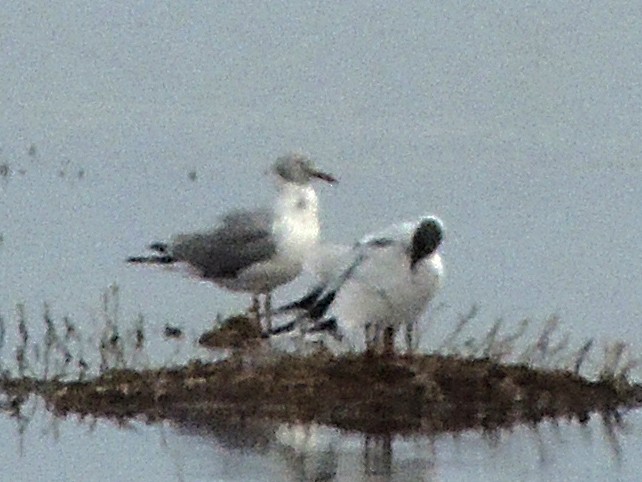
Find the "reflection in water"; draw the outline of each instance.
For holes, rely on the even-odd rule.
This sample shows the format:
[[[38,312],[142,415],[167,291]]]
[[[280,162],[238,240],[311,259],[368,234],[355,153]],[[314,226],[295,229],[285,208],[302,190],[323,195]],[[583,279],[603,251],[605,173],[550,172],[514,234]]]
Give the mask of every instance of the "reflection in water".
[[[624,420],[622,416],[617,412],[613,412],[612,414],[608,414],[602,417],[603,422],[602,427],[604,431],[605,437],[611,452],[612,458],[618,466],[622,464],[622,447],[619,438],[619,433],[628,433],[629,429],[629,425]]]
[[[0,412],[10,416],[15,422],[17,448],[17,452],[21,458],[25,452],[25,434],[41,403],[38,397],[32,396],[27,398],[10,396],[6,394],[2,394],[0,401]],[[52,432],[55,436],[57,432],[54,429]],[[52,419],[57,420],[53,416]]]
[[[230,419],[213,414],[206,425],[201,424],[204,416],[185,413],[186,419],[172,422],[176,433],[215,441],[214,451],[218,453],[222,449],[229,451],[228,456],[234,459],[246,457],[251,458],[260,455],[268,458],[271,464],[277,464],[275,471],[286,481],[308,481],[359,480],[370,481],[415,480],[432,480],[434,469],[434,440],[427,437],[405,438],[391,434],[369,435],[343,431],[336,428],[318,424],[276,424],[270,421],[247,418]],[[235,464],[244,465],[235,459]]]
[[[640,438],[629,428],[642,422],[642,411],[636,411],[628,416],[594,417],[586,424],[550,421],[537,425],[482,432],[477,431],[414,437],[391,434],[365,434],[344,431],[320,424],[277,424],[271,421],[239,417],[234,420],[212,413],[204,426],[202,414],[191,420],[189,412],[180,420],[146,426],[135,421],[107,422],[91,417],[80,423],[50,415],[36,396],[21,404],[1,399],[0,409],[5,423],[13,422],[15,437],[5,438],[4,454],[15,453],[16,464],[28,466],[43,457],[43,451],[73,452],[75,461],[67,470],[84,472],[83,464],[102,457],[131,464],[132,448],[139,452],[141,444],[152,458],[138,462],[146,476],[142,480],[252,480],[321,481],[346,480],[376,481],[435,480],[467,480],[492,477],[498,480],[569,479],[588,472],[603,479],[635,480],[628,476],[640,470],[636,446]],[[106,451],[100,444],[106,438],[119,441]],[[155,478],[149,467],[162,467],[162,478]],[[6,425],[4,433],[11,433],[11,425]]]
[[[587,448],[598,449],[608,461],[609,471],[622,463],[621,435],[627,433],[621,417],[594,417],[593,422],[583,424],[548,421],[543,424],[483,432],[473,431],[429,437],[425,436],[410,437],[392,434],[363,434],[343,431],[332,427],[316,424],[285,424],[275,425],[267,421],[255,422],[244,421],[232,424],[216,420],[206,429],[183,425],[178,430],[184,434],[215,438],[216,444],[236,451],[227,455],[232,458],[250,456],[259,452],[268,458],[282,480],[297,481],[361,480],[366,481],[440,480],[453,472],[467,474],[460,480],[466,480],[477,465],[484,466],[483,473],[503,472],[535,476],[545,474],[564,475],[557,472],[561,459],[575,460],[581,467]],[[596,421],[600,423],[605,436],[597,438],[592,435]],[[502,475],[497,480],[511,480]],[[568,456],[562,455],[562,450],[567,450]]]
[[[186,435],[215,439],[217,446],[235,451],[238,457],[260,454],[266,455],[279,466],[277,471],[284,480],[305,481],[361,480],[367,481],[420,480],[433,480],[435,467],[435,440],[427,437],[406,438],[389,434],[369,435],[343,431],[332,427],[316,424],[275,424],[267,421],[237,420],[233,423],[224,418],[213,417],[211,424],[197,426],[191,422],[182,422],[176,425],[177,432]]]
[[[371,481],[416,480],[434,480],[434,441],[424,437],[409,439],[391,434],[369,434],[347,433],[330,427],[314,424],[285,424],[279,426],[275,432],[277,450],[288,469],[289,480],[305,481],[312,480],[318,481],[341,480],[345,479]]]
[[[316,424],[282,424],[275,431],[276,450],[284,460],[290,480],[309,480],[326,481],[335,480],[337,474],[339,454],[337,447],[340,440],[340,434],[338,430]]]
[[[364,439],[364,449],[363,453],[364,471],[366,475],[385,476],[390,477],[392,474],[392,436],[388,434],[376,436],[372,435],[366,435]]]
[[[220,447],[231,450],[261,454],[267,453],[274,437],[274,429],[272,423],[241,416],[237,418],[232,418],[213,413],[206,418],[201,414],[196,414],[191,410],[186,410],[182,415],[180,422],[175,422],[175,430],[181,434],[194,435],[209,439],[214,439]]]

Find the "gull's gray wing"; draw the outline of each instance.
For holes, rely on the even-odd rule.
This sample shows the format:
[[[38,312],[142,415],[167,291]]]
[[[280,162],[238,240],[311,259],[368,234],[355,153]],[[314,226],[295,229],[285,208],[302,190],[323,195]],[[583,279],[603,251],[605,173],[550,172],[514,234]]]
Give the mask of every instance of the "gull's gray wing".
[[[220,225],[211,231],[180,235],[175,238],[171,246],[172,256],[178,261],[186,262],[201,271],[204,278],[232,278],[240,271],[255,263],[267,260],[276,253],[276,244],[272,234],[272,222],[273,216],[271,210],[257,210],[253,211],[239,210],[230,213],[224,216]]]

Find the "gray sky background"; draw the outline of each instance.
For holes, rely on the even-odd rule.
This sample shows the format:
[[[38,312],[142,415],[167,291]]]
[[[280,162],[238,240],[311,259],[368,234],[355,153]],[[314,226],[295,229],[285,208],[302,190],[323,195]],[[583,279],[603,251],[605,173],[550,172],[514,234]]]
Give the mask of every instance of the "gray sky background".
[[[183,320],[204,327],[214,312],[244,307],[247,299],[172,275],[129,268],[120,261],[152,240],[180,231],[208,226],[227,208],[255,205],[271,198],[263,173],[276,156],[290,149],[302,149],[342,180],[336,188],[320,187],[325,239],[349,242],[374,229],[427,212],[440,214],[448,227],[445,255],[449,277],[440,299],[450,307],[439,318],[448,325],[474,302],[482,304],[481,319],[490,322],[500,315],[510,322],[558,313],[577,336],[639,337],[642,332],[641,270],[642,204],[642,103],[639,13],[633,4],[613,2],[576,6],[547,2],[526,5],[405,2],[390,6],[368,2],[200,4],[97,2],[10,2],[0,12],[1,160],[13,166],[14,176],[2,185],[2,230],[5,240],[0,250],[2,310],[9,313],[16,301],[27,300],[35,312],[43,299],[83,320],[109,282],[122,285],[124,311],[142,311],[158,322]],[[81,181],[70,178],[80,167],[87,173]],[[62,165],[70,173],[64,182],[56,174]],[[25,153],[30,144],[38,146],[34,160]],[[285,299],[298,290],[286,287],[278,296]],[[199,175],[196,184],[186,178],[192,169]]]
[[[145,314],[150,330],[167,322],[183,324],[193,333],[208,327],[217,310],[226,313],[246,307],[248,299],[177,275],[125,266],[123,259],[178,231],[207,227],[225,210],[266,202],[273,193],[263,174],[275,157],[294,148],[306,152],[342,181],[335,187],[319,187],[325,239],[346,243],[390,223],[429,213],[440,214],[448,228],[444,251],[448,279],[437,301],[447,304],[425,337],[431,349],[474,302],[482,306],[472,334],[481,335],[498,316],[511,328],[524,317],[540,321],[552,313],[559,314],[573,341],[625,339],[639,353],[642,330],[642,85],[642,35],[639,5],[635,2],[339,2],[136,2],[4,2],[0,11],[0,159],[12,172],[0,181],[0,315],[13,319],[15,304],[23,300],[37,330],[42,301],[52,302],[54,315],[68,314],[87,331],[100,329],[100,295],[111,282],[120,284],[122,318]],[[101,422],[95,432],[70,420],[51,427],[45,419],[27,430],[26,451],[19,460],[18,437],[6,438],[0,454],[6,478],[32,480],[143,477],[155,481],[185,473],[186,479],[218,476],[242,480],[286,470],[281,455],[228,450],[213,438],[165,436],[158,426],[127,432]],[[438,438],[435,459],[414,458],[409,449],[399,450],[394,461],[410,460],[446,480],[494,479],[510,480],[635,478],[639,471],[639,436],[624,433],[618,457],[604,440],[602,426],[568,430],[555,427],[505,434],[501,445],[476,434]],[[347,436],[342,468],[358,467],[352,459],[361,442]],[[304,281],[278,291],[278,300],[287,300],[302,290]],[[14,421],[2,416],[2,433],[16,434]]]

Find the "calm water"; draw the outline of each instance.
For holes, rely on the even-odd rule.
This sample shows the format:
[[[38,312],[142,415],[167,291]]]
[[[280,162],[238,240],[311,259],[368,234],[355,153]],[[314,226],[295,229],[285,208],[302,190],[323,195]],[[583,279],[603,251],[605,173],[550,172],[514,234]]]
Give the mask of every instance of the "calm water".
[[[642,253],[638,247],[642,234],[642,85],[640,14],[633,6],[606,4],[570,8],[550,1],[536,6],[507,7],[502,1],[473,6],[405,2],[394,7],[372,6],[369,2],[281,5],[179,6],[155,4],[136,7],[112,2],[85,7],[12,4],[0,11],[0,78],[3,86],[0,123],[0,315],[14,321],[16,303],[24,302],[33,330],[41,329],[42,302],[49,302],[56,317],[69,315],[83,332],[95,336],[101,323],[100,296],[114,282],[120,287],[119,317],[129,324],[142,312],[151,332],[171,323],[184,327],[190,339],[209,326],[218,312],[229,313],[246,307],[247,299],[177,275],[128,267],[122,261],[150,241],[211,224],[224,210],[268,201],[272,191],[263,173],[278,154],[301,148],[341,180],[337,187],[320,187],[325,239],[347,243],[374,229],[424,213],[440,214],[448,229],[444,252],[449,276],[423,341],[426,350],[438,347],[459,314],[478,302],[481,312],[465,336],[480,336],[501,316],[509,330],[525,317],[537,324],[556,313],[573,341],[598,340],[593,366],[599,365],[603,343],[624,338],[638,354],[642,337]],[[22,458],[17,449],[19,437],[2,437],[1,452],[16,479],[101,477],[119,479],[247,479],[298,473],[273,437],[266,435],[266,448],[229,448],[214,435],[135,425],[130,431],[99,420],[94,431],[71,420],[60,423],[57,442],[47,414],[38,414],[26,433]],[[396,477],[418,470],[429,480],[585,478],[630,480],[642,467],[627,447],[642,442],[633,430],[622,435],[619,456],[597,422],[586,428],[565,425],[518,429],[491,440],[476,434],[392,443]],[[363,471],[363,436],[328,432],[339,473],[345,479]],[[160,363],[174,358],[174,348],[150,341],[149,350]],[[278,291],[278,300],[288,300],[306,284],[304,280]],[[4,433],[16,433],[14,421],[2,417]],[[627,419],[639,431],[639,414]]]
[[[14,435],[0,453],[4,480],[238,480],[360,480],[369,481],[392,480],[494,480],[503,481],[596,480],[638,481],[639,435],[633,432],[642,421],[640,412],[629,415],[621,425],[609,426],[597,417],[584,426],[569,422],[544,423],[537,427],[518,427],[512,430],[484,434],[473,432],[431,437],[384,437],[342,432],[325,426],[304,426],[259,424],[229,425],[214,424],[208,428],[175,427],[169,424],[151,426],[134,422],[123,428],[109,421],[79,421],[73,417],[61,421],[36,408],[33,420],[19,434],[17,423],[4,417],[0,421],[3,433]]]

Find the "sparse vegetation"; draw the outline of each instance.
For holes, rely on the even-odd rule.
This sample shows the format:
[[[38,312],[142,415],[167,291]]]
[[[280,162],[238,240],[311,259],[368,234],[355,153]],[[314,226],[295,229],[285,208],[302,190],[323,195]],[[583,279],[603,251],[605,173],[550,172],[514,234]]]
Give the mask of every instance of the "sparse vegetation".
[[[82,180],[86,177],[87,173],[84,167],[77,166],[71,159],[63,159],[62,161],[48,160],[51,162],[41,162],[41,155],[39,149],[35,143],[31,143],[25,150],[26,156],[19,154],[11,157],[10,161],[0,160],[0,178],[6,182],[13,177],[16,173],[21,177],[27,176],[28,171],[26,166],[31,170],[38,169],[42,169],[46,170],[53,169],[53,174],[62,179],[64,178]]]
[[[642,387],[628,380],[637,364],[624,343],[618,342],[606,348],[601,369],[591,380],[580,375],[595,341],[588,340],[572,351],[569,334],[558,335],[560,322],[555,316],[547,320],[532,343],[518,351],[519,341],[524,342],[531,322],[523,321],[504,335],[506,322],[496,321],[482,339],[458,341],[477,312],[476,308],[462,316],[437,353],[387,357],[358,354],[335,357],[321,350],[310,357],[272,353],[248,319],[242,315],[219,321],[214,329],[198,338],[198,344],[232,354],[214,363],[195,359],[180,366],[152,368],[145,350],[147,343],[143,316],[138,317],[130,328],[124,330],[119,315],[119,289],[114,285],[103,294],[100,315],[102,327],[94,348],[67,316],[56,322],[48,305],[43,306],[44,337],[36,344],[29,332],[25,306],[17,305],[16,318],[18,337],[13,369],[3,364],[0,388],[12,410],[20,412],[20,405],[34,393],[43,398],[50,409],[59,414],[75,413],[123,420],[134,416],[149,420],[170,419],[180,423],[184,417],[205,423],[212,417],[259,417],[285,422],[316,422],[369,433],[396,432],[430,433],[478,428],[490,429],[525,422],[533,423],[548,418],[572,418],[585,423],[595,411],[609,418],[630,407],[642,405]],[[166,340],[179,343],[186,336],[181,329],[167,324],[161,331]],[[6,320],[0,317],[0,355],[6,350]],[[90,358],[99,365],[91,367]]]
[[[257,324],[247,316],[243,315],[232,316],[225,320],[217,320],[217,324],[213,329],[202,334],[197,342],[202,346],[213,349],[219,348],[222,349],[233,348],[238,349],[255,345],[261,342],[261,331]]]
[[[0,177],[7,179],[10,175],[11,173],[11,169],[8,163],[4,163],[0,164]]]

